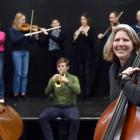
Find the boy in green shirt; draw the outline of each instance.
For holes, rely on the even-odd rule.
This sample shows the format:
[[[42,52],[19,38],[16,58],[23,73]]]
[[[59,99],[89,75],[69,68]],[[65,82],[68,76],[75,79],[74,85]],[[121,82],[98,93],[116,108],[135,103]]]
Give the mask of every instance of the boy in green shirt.
[[[40,114],[40,124],[43,131],[44,136],[45,140],[54,140],[52,131],[50,123],[50,121],[57,118],[58,117],[64,117],[68,119],[70,123],[69,124],[69,133],[68,140],[77,140],[78,131],[79,127],[79,118],[80,118],[78,109],[76,106],[76,99],[77,95],[81,93],[79,81],[77,77],[69,73],[68,74],[69,64],[69,60],[65,58],[61,57],[57,62],[57,69],[59,74],[55,74],[49,81],[47,88],[45,90],[46,95],[48,95],[52,94],[53,96],[54,106],[48,108]]]

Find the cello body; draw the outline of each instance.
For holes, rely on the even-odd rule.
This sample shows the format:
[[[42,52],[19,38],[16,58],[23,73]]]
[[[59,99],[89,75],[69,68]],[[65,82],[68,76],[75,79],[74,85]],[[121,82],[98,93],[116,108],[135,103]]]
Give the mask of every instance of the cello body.
[[[0,140],[19,140],[20,136],[21,137],[23,130],[23,122],[19,114],[11,107],[7,105],[0,104]]]
[[[140,107],[138,107],[129,103],[128,108],[125,119],[123,123],[122,130],[121,132],[118,131],[114,137],[114,139],[112,140],[140,140]],[[104,136],[109,125],[112,118],[113,113],[116,105],[117,100],[116,100],[110,104],[103,113],[100,118],[98,122],[97,123],[95,131],[93,140],[104,140]]]

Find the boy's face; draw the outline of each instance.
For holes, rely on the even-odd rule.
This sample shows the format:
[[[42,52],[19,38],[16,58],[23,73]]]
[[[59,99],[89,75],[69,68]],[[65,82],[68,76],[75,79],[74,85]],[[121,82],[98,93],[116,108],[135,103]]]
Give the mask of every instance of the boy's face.
[[[57,69],[59,74],[66,73],[67,73],[67,72],[69,68],[69,66],[67,66],[65,62],[61,62],[63,63],[60,63],[57,65]]]
[[[51,24],[51,26],[52,28],[57,27],[61,26],[60,25],[60,22],[57,20],[53,20]]]

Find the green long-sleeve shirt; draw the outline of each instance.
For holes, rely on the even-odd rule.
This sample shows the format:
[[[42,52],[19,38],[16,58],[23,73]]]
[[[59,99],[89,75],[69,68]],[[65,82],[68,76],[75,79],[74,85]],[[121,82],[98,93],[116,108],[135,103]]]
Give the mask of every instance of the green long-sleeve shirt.
[[[45,90],[46,95],[53,94],[53,100],[55,105],[58,106],[65,106],[76,105],[76,100],[78,93],[79,95],[81,91],[79,81],[77,77],[69,73],[67,73],[66,76],[68,79],[68,83],[66,84],[64,84],[60,87],[56,87],[54,84],[54,80],[53,82],[52,77],[49,81],[48,85]]]

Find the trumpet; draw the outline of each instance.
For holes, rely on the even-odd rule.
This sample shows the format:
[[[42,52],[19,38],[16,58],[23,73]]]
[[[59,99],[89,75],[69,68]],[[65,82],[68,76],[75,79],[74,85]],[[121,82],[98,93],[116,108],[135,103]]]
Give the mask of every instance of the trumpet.
[[[57,87],[57,88],[62,86],[64,83],[62,79],[63,76],[65,76],[65,73],[61,72],[60,74],[55,77],[54,82],[55,87]]]

